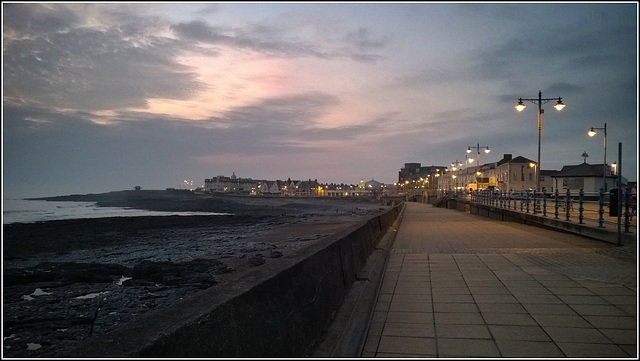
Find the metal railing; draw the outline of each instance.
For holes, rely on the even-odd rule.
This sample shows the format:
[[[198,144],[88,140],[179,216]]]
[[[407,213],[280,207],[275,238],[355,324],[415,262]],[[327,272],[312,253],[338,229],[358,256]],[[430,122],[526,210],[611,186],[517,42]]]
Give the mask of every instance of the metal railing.
[[[478,204],[515,211],[540,215],[544,217],[551,217],[568,221],[576,221],[580,224],[585,224],[595,226],[599,228],[617,227],[619,222],[617,213],[618,203],[617,197],[611,200],[610,194],[601,190],[597,192],[572,191],[568,189],[561,193],[557,190],[553,193],[543,192],[536,192],[535,190],[521,191],[475,190],[468,194],[463,191],[446,191],[446,197],[451,199],[466,200],[473,204]],[[636,212],[636,193],[632,193],[630,188],[622,189],[620,221],[626,233],[637,231],[637,219],[633,222]],[[614,210],[610,209],[613,204]]]

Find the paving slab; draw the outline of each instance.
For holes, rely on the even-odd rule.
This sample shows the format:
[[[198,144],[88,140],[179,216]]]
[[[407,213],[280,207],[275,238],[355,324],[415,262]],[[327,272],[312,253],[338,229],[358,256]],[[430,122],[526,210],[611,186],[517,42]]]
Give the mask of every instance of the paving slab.
[[[421,203],[407,203],[389,255],[370,324],[361,357],[396,358],[426,358],[430,357],[475,358],[491,357],[530,358],[594,357],[637,358],[637,249],[634,245],[618,246],[573,234],[521,224],[500,221]]]

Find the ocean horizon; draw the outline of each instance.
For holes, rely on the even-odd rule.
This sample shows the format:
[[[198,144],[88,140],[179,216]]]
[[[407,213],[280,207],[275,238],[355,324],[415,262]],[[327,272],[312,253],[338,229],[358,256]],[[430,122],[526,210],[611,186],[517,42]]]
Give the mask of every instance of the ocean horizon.
[[[132,208],[120,207],[100,207],[94,202],[56,201],[34,200],[16,198],[12,199],[3,199],[2,208],[2,224],[23,223],[31,223],[60,220],[81,219],[119,217],[154,216],[164,216],[179,215],[183,216],[198,215],[226,215],[230,213],[201,212],[187,211],[183,212],[167,211],[152,211]]]

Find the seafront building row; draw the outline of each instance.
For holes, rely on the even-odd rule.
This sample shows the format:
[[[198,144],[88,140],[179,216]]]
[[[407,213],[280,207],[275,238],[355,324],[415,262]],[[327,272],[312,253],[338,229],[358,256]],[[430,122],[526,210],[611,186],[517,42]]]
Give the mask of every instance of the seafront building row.
[[[455,162],[447,166],[423,166],[419,163],[405,163],[403,168],[399,171],[398,182],[399,192],[409,194],[451,191],[463,191],[468,192],[478,189],[490,189],[506,191],[519,191],[536,189],[536,162],[521,156],[514,157],[510,154],[504,154],[501,161],[472,166]],[[540,191],[551,193],[556,191],[563,192],[583,189],[586,192],[597,192],[601,189],[607,190],[620,187],[617,174],[614,168],[600,164],[589,164],[585,162],[577,165],[565,165],[560,171],[554,170],[540,170]],[[629,185],[626,179],[622,177],[622,187]]]
[[[278,180],[255,180],[251,178],[245,178],[237,177],[234,172],[231,177],[225,176],[218,176],[207,179],[205,179],[204,188],[195,190],[207,193],[227,193],[249,195],[314,197],[318,196],[335,197],[364,197],[385,195],[389,195],[395,188],[373,180],[366,182],[362,179],[357,185],[351,184],[320,183],[316,180],[310,180],[304,181],[287,179],[286,181]]]
[[[304,197],[376,197],[402,195],[427,195],[452,191],[463,191],[467,193],[477,189],[490,189],[506,191],[519,191],[536,189],[536,162],[521,156],[514,157],[510,154],[504,154],[500,161],[476,165],[464,164],[455,162],[447,166],[423,166],[419,163],[405,163],[398,173],[398,182],[391,185],[375,181],[361,181],[357,184],[320,183],[316,180],[259,180],[237,177],[234,172],[231,176],[217,176],[205,180],[204,187],[196,190],[197,192],[214,193],[227,193],[249,195],[293,196]],[[600,189],[607,190],[620,187],[618,177],[614,168],[600,164],[588,164],[586,161],[580,164],[563,166],[562,170],[540,170],[540,190],[550,193],[572,191],[598,192]],[[635,186],[635,182],[629,185],[626,179],[622,177],[622,187]]]

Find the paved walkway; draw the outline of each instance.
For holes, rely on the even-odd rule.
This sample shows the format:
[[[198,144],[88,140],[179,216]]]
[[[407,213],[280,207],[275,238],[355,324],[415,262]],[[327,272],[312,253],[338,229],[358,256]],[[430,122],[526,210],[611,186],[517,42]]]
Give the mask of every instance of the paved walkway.
[[[411,358],[416,357],[637,357],[637,262],[635,247],[625,249],[571,234],[508,222],[496,221],[462,212],[419,203],[408,203],[388,260],[361,357]]]

